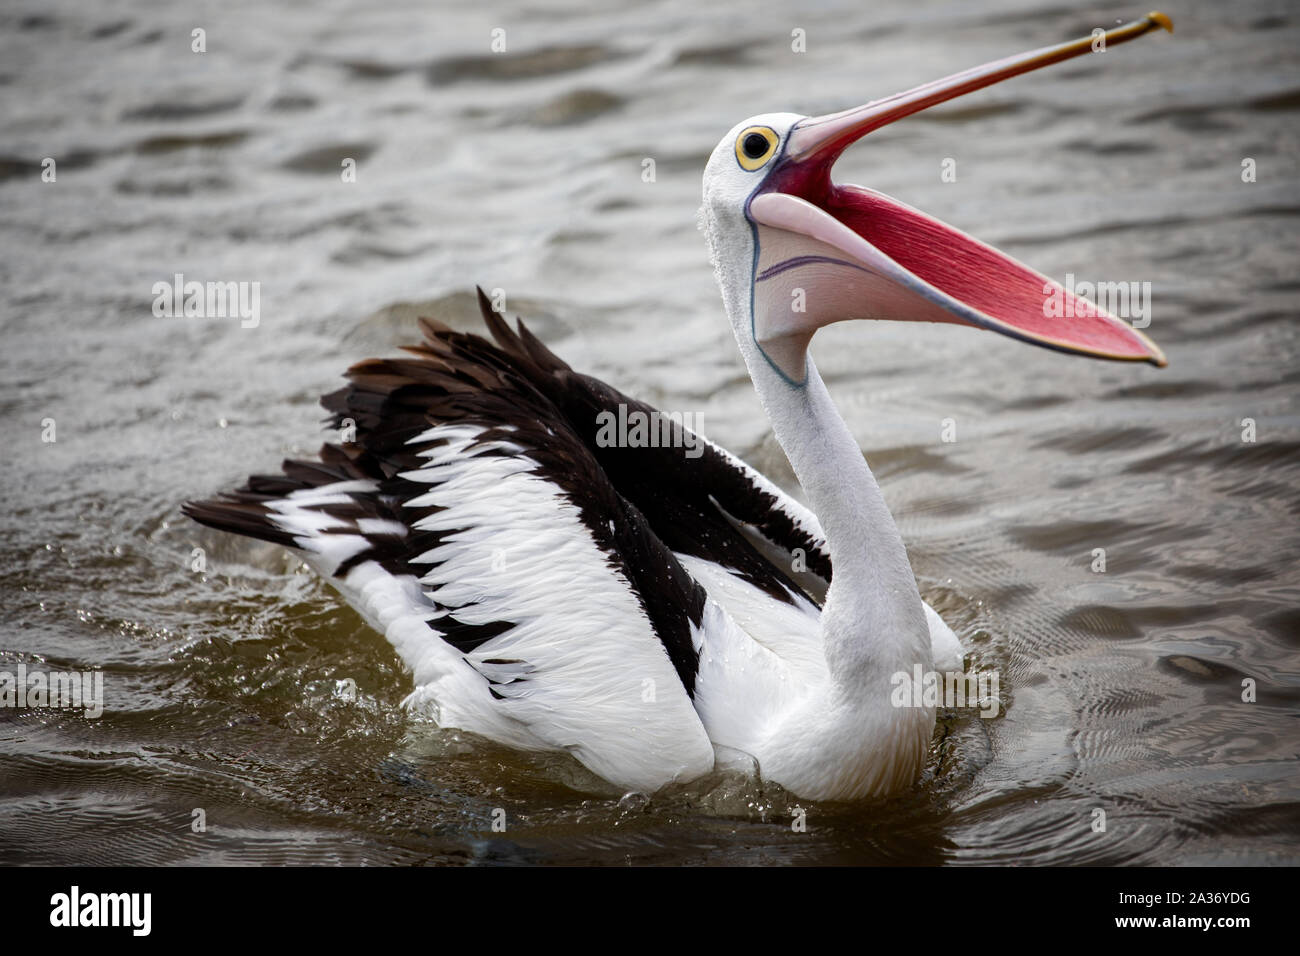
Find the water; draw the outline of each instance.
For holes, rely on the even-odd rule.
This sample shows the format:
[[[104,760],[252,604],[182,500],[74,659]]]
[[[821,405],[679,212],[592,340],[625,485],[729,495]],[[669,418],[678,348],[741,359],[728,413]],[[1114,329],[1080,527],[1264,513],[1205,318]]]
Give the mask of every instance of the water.
[[[823,332],[813,353],[885,489],[926,596],[962,635],[980,667],[999,669],[1004,716],[948,713],[919,787],[881,806],[815,806],[735,778],[715,778],[647,800],[602,790],[573,763],[525,757],[402,715],[409,683],[388,644],[282,550],[205,531],[182,518],[177,507],[320,444],[318,398],[351,362],[409,340],[420,311],[469,325],[472,284],[498,289],[569,362],[655,404],[701,415],[706,432],[794,490],[730,339],[695,221],[703,161],[723,131],[756,111],[838,109],[999,56],[1082,35],[1141,9],[1043,10],[1012,0],[981,4],[829,3],[808,14],[754,1],[725,10],[674,0],[592,14],[585,3],[432,9],[426,4],[86,4],[11,3],[0,16],[0,279],[4,519],[0,532],[0,669],[104,670],[106,713],[0,710],[0,863],[409,863],[1268,863],[1300,861],[1300,660],[1296,275],[1300,32],[1289,3],[1169,5],[1178,29],[967,97],[870,136],[842,159],[835,178],[876,187],[973,233],[1052,276],[1152,283],[1152,335],[1171,359],[1167,370],[1075,360],[971,330],[881,324]],[[190,279],[261,282],[261,323],[153,317],[151,286],[180,272]],[[508,56],[487,50],[496,27],[506,29]],[[56,158],[57,182],[41,183],[40,160]],[[206,54],[190,52],[193,28],[206,29]],[[790,52],[792,29],[806,30],[807,53]],[[192,549],[206,549],[207,573],[191,571]],[[956,159],[957,182],[940,181],[943,159]],[[343,159],[357,160],[356,183],[341,182]],[[206,811],[207,833],[190,832],[195,808]]]

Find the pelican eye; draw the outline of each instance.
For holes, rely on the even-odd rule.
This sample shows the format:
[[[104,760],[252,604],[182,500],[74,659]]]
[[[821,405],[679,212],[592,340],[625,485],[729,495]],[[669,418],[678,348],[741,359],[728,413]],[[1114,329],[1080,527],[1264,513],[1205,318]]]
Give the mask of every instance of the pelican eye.
[[[769,160],[775,151],[779,138],[775,131],[767,127],[750,127],[741,132],[736,141],[736,157],[742,168],[749,171],[757,170]]]

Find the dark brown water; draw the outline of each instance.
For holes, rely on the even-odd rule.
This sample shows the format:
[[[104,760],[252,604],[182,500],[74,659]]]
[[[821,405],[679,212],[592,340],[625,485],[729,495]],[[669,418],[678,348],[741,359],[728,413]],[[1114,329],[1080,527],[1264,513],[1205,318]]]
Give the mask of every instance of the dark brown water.
[[[881,325],[831,329],[813,349],[902,526],[923,591],[1001,681],[1002,717],[949,714],[916,791],[877,807],[808,806],[808,832],[793,832],[789,796],[728,778],[645,799],[598,791],[574,764],[527,758],[405,717],[398,706],[410,685],[389,645],[282,550],[210,533],[182,519],[177,506],[319,445],[317,398],[350,362],[409,339],[418,311],[466,322],[472,284],[495,288],[570,362],[654,403],[702,415],[706,432],[792,488],[735,351],[694,221],[705,156],[731,124],[758,111],[839,109],[1002,55],[1085,34],[1145,10],[1113,5],[830,3],[809,14],[751,1],[726,10],[675,0],[591,14],[586,3],[433,9],[429,4],[89,4],[9,3],[0,15],[0,285],[4,520],[0,527],[0,669],[103,670],[104,715],[0,708],[0,863],[506,862],[693,863],[1267,863],[1300,861],[1300,496],[1297,316],[1300,202],[1300,15],[1290,3],[1169,3],[1178,29],[977,94],[868,137],[840,162],[836,178],[871,185],[966,229],[1057,279],[1151,282],[1151,334],[1171,359],[1165,371],[1076,360],[971,330]],[[261,320],[154,318],[152,285],[180,272],[190,279],[261,282]],[[492,29],[506,30],[507,54],[489,52]],[[193,28],[206,29],[207,53],[190,52]],[[807,53],[791,52],[791,30],[806,30]],[[57,181],[41,182],[42,158],[56,159]],[[341,182],[343,159],[357,160],[356,183]],[[206,811],[207,833],[190,832],[194,809]],[[206,550],[207,572],[191,571],[193,548]]]

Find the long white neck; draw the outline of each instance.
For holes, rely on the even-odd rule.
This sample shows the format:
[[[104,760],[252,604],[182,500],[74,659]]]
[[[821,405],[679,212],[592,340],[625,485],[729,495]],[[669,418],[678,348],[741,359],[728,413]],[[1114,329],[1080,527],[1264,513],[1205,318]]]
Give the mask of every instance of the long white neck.
[[[807,362],[807,378],[802,386],[792,386],[779,377],[757,349],[745,358],[774,431],[825,533],[834,573],[821,620],[828,667],[835,682],[858,686],[868,677],[907,671],[918,661],[928,667],[932,656],[926,618],[903,542],[877,483],[846,424],[839,415],[810,356]]]
[[[823,527],[834,569],[821,620],[826,658],[831,677],[841,690],[878,686],[881,676],[910,670],[918,662],[929,668],[932,657],[927,620],[903,543],[880,489],[850,431],[838,413],[810,355],[808,361],[805,382],[795,386],[779,375],[762,354],[750,333],[748,275],[737,270],[730,276],[718,269],[725,301],[744,360],[775,434]]]

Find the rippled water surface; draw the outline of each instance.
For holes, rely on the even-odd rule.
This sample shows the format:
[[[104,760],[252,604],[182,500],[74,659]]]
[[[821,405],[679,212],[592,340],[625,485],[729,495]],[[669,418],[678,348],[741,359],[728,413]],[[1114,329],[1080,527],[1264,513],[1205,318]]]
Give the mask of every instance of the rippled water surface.
[[[735,350],[694,220],[705,157],[731,124],[760,110],[838,110],[995,57],[1078,36],[1145,11],[1128,6],[870,2],[711,5],[670,0],[591,12],[586,4],[97,4],[11,2],[0,13],[0,293],[4,520],[0,527],[0,668],[103,669],[105,714],[0,709],[0,862],[1153,863],[1300,862],[1300,533],[1297,314],[1300,16],[1289,3],[1169,3],[1178,34],[1162,34],[978,93],[871,135],[842,159],[835,177],[876,187],[979,236],[1054,277],[1151,282],[1151,334],[1170,356],[1168,369],[1087,362],[952,326],[836,326],[813,346],[822,371],[885,489],[925,594],[962,636],[979,666],[1000,671],[1004,715],[947,714],[918,788],[882,806],[808,806],[808,832],[791,830],[795,800],[773,788],[721,777],[648,799],[603,791],[573,763],[524,757],[406,717],[398,705],[411,686],[390,646],[283,550],[210,532],[182,519],[178,506],[319,445],[319,397],[351,362],[410,339],[421,312],[469,327],[472,284],[507,290],[509,307],[571,363],[653,403],[702,414],[705,432],[796,491]],[[180,272],[190,279],[261,282],[261,323],[153,317],[151,285]],[[506,30],[507,54],[488,52],[493,28]],[[189,832],[194,808],[207,811],[207,834]],[[41,182],[42,158],[56,159],[57,181]],[[190,52],[194,28],[206,30],[207,53]],[[207,573],[191,571],[193,548],[206,549]],[[790,51],[793,29],[806,30],[807,52]],[[345,158],[357,161],[356,183],[340,181]]]

